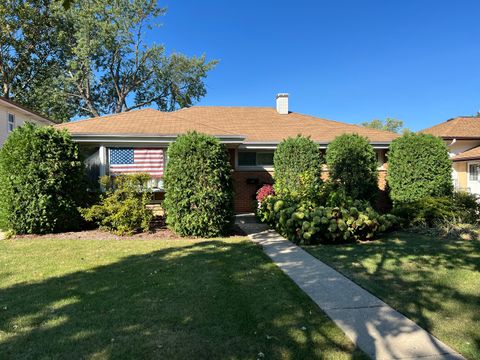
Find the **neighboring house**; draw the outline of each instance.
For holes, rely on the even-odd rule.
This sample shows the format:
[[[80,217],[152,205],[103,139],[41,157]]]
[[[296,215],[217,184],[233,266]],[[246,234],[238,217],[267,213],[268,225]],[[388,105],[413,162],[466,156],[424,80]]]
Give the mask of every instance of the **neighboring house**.
[[[454,185],[456,189],[466,191],[480,195],[480,117],[466,117],[457,117],[421,131],[421,133],[428,133],[442,138],[447,144],[451,158],[453,162],[453,169],[452,174]]]
[[[398,136],[393,133],[319,118],[288,111],[288,94],[278,94],[276,108],[264,107],[248,107],[196,106],[169,113],[148,109],[134,111],[60,124],[56,128],[67,129],[72,135],[74,140],[80,144],[87,156],[87,164],[94,179],[100,175],[140,171],[151,172],[154,185],[157,191],[156,198],[159,202],[163,198],[162,183],[163,169],[167,160],[165,150],[178,136],[192,130],[216,136],[228,148],[233,171],[235,195],[235,212],[251,212],[256,191],[263,183],[272,183],[274,150],[283,139],[301,134],[312,138],[323,151],[336,136],[346,133],[355,133],[368,137],[378,156],[380,177],[380,188],[385,187],[385,154],[392,140]]]
[[[8,136],[15,128],[20,126],[27,122],[34,123],[40,125],[53,125],[54,123],[47,118],[29,109],[1,96],[0,98],[0,147],[2,146]]]

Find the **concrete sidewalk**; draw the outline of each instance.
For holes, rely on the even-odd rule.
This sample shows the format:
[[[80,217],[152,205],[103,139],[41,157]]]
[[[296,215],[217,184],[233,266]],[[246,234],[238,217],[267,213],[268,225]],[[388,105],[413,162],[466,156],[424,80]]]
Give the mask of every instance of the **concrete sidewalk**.
[[[465,359],[432,335],[373,295],[356,284],[332,268],[312,256],[301,248],[286,240],[273,230],[262,224],[256,223],[255,217],[247,216],[237,216],[237,225],[246,232],[251,240],[261,245],[266,254],[337,324],[356,345],[373,359]]]

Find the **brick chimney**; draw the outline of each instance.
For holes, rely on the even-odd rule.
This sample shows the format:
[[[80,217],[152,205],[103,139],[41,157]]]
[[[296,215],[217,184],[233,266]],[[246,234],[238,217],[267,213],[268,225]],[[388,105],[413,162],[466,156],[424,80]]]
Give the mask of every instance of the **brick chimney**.
[[[288,100],[289,94],[285,93],[278,93],[276,97],[276,109],[279,114],[284,114],[284,115],[289,113]]]

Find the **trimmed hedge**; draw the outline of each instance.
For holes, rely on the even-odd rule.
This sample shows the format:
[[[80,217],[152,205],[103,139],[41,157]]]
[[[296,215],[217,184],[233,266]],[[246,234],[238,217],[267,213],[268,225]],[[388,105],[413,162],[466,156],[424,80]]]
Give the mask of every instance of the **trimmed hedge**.
[[[86,197],[86,180],[83,162],[80,158],[78,146],[72,140],[67,131],[58,131],[51,127],[40,127],[30,124],[26,124],[14,130],[9,136],[0,151],[0,228],[19,234],[35,234],[77,230],[81,224],[82,220],[77,208],[83,204]]]
[[[191,132],[178,137],[168,150],[168,161],[164,179],[165,191],[164,207],[167,215],[167,223],[172,230],[183,236],[193,236],[212,237],[226,234],[233,224],[234,217],[233,204],[233,190],[231,174],[232,171],[226,149],[215,137],[195,132]]]
[[[388,156],[388,166],[387,181],[390,188],[390,194],[393,201],[399,203],[405,203],[419,201],[428,196],[437,197],[451,196],[453,190],[452,177],[451,178],[452,167],[446,144],[440,138],[427,134],[408,133],[399,138],[395,139],[390,146],[390,150]]]
[[[276,193],[282,196],[290,196],[304,198],[311,198],[315,196],[322,182],[321,177],[321,171],[322,163],[319,148],[311,139],[299,135],[294,138],[288,138],[282,141],[278,146],[274,155],[274,177],[275,181],[274,188]]]
[[[147,185],[150,178],[149,174],[133,174],[131,175],[121,175],[113,177],[103,176],[100,181],[102,188],[105,189],[105,193],[101,195],[100,203],[86,209],[81,209],[82,216],[88,221],[93,222],[101,228],[105,229],[119,235],[128,235],[140,231],[148,231],[150,227],[150,223],[153,217],[152,211],[146,207],[151,201],[152,194]]]
[[[347,196],[356,199],[372,200],[378,192],[378,165],[375,152],[368,139],[357,134],[345,134],[337,137],[328,145],[326,153],[326,160],[328,167],[330,180],[338,184],[341,190],[343,190]]]

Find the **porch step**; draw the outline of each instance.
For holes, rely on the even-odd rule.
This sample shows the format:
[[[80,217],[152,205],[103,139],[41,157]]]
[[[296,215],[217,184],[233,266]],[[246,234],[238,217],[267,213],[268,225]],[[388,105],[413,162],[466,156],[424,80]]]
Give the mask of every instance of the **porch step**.
[[[238,224],[257,223],[258,223],[258,221],[254,213],[243,213],[245,214],[240,214],[236,215],[235,219],[235,223]]]

